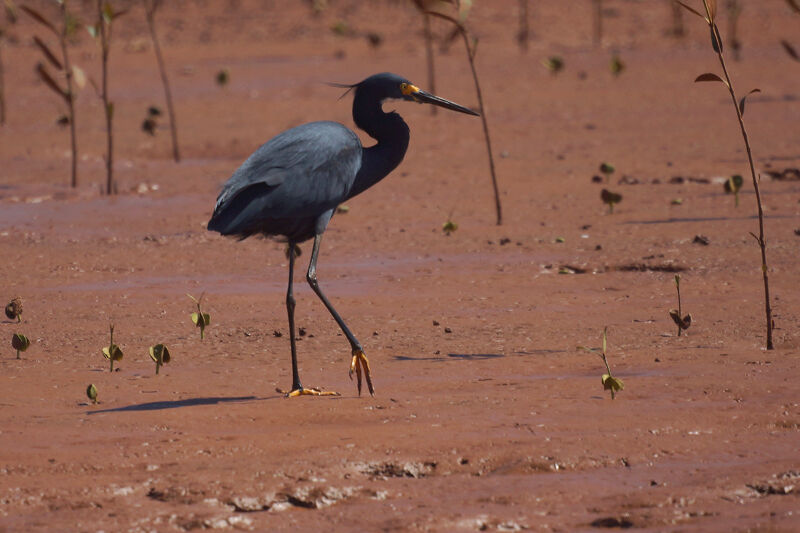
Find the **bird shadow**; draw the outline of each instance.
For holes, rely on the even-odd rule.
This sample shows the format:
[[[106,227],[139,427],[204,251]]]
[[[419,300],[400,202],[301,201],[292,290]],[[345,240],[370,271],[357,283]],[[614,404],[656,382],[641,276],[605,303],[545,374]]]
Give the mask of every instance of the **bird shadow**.
[[[97,410],[88,412],[89,415],[95,414],[115,412],[142,411],[153,411],[203,405],[213,405],[221,403],[242,402],[258,399],[254,396],[240,396],[238,397],[212,397],[192,398],[181,400],[148,402],[139,404],[135,404],[121,407]]]

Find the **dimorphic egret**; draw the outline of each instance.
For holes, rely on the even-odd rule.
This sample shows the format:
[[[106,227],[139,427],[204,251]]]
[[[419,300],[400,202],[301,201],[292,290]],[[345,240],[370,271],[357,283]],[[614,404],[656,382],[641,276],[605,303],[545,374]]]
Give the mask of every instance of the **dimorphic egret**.
[[[374,146],[364,148],[354,132],[339,123],[327,121],[313,122],[284,131],[261,146],[237,169],[223,187],[207,227],[224,235],[236,236],[242,239],[255,235],[284,238],[288,241],[289,276],[286,300],[292,361],[292,387],[286,396],[339,394],[301,386],[297,362],[294,315],[293,276],[296,244],[314,238],[314,242],[306,279],[335,320],[351,345],[352,353],[349,375],[357,374],[359,396],[361,392],[362,369],[370,394],[374,394],[368,360],[361,345],[319,287],[316,274],[316,267],[322,235],[338,206],[381,180],[400,164],[407,150],[410,134],[408,126],[396,112],[383,112],[382,103],[390,98],[430,104],[476,116],[474,111],[421,90],[401,76],[381,72],[354,85],[340,86],[354,89],[353,118],[356,125],[378,141]]]

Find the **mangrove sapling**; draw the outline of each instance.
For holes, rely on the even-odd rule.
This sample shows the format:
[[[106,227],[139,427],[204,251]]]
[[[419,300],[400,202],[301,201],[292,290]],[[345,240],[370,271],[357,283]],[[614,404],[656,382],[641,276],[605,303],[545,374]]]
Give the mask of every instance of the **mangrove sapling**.
[[[691,314],[686,314],[685,317],[682,313],[680,285],[681,276],[676,274],[674,277],[674,281],[677,291],[678,309],[669,309],[669,315],[678,327],[678,336],[681,336],[683,330],[686,330],[690,327],[692,320]]]
[[[614,210],[614,205],[622,201],[622,194],[612,192],[606,189],[602,189],[601,194],[601,198],[603,202],[609,206],[609,214],[613,214]]]
[[[15,297],[6,305],[5,309],[5,313],[6,317],[10,320],[15,320],[16,318],[17,322],[21,322],[21,316],[23,308],[22,305],[22,301],[20,297]]]
[[[712,73],[705,73],[695,78],[695,82],[716,81],[722,82],[728,90],[737,117],[746,151],[756,199],[758,214],[759,232],[758,236],[751,232],[760,247],[761,255],[761,267],[764,289],[766,325],[766,348],[769,350],[773,349],[773,322],[769,291],[768,266],[766,256],[766,241],[764,231],[764,216],[759,185],[760,177],[756,174],[752,152],[747,132],[743,118],[746,97],[760,89],[753,89],[739,100],[729,75],[723,52],[723,41],[715,20],[717,8],[717,0],[703,0],[705,15],[679,0],[675,0],[690,12],[704,19],[710,29],[711,45],[719,60],[724,78]]]
[[[98,393],[96,386],[94,384],[90,384],[86,390],[86,394],[90,401],[91,400],[93,404],[97,404],[98,403],[97,399]]]
[[[457,18],[435,11],[425,11],[430,15],[441,18],[450,22],[454,25],[454,31],[461,35],[467,53],[467,57],[471,70],[476,92],[488,156],[492,185],[494,194],[497,225],[502,225],[502,210],[498,183],[496,174],[486,113],[484,106],[480,84],[475,64],[478,40],[470,35],[465,24],[471,2],[454,0],[458,14]]]
[[[13,333],[11,342],[12,348],[16,350],[16,358],[20,360],[20,353],[26,351],[31,344],[29,339],[25,335],[18,333]]]
[[[5,24],[0,24],[0,125],[4,125],[6,121],[5,83],[4,66],[2,52],[3,44],[7,30]],[[8,26],[16,23],[17,17],[16,6],[12,0],[5,0],[5,18]]]
[[[607,327],[604,327],[602,338],[602,349],[600,353],[594,348],[590,348],[583,346],[578,346],[578,348],[597,355],[601,358],[605,365],[607,373],[606,373],[601,376],[601,380],[604,390],[609,390],[611,395],[612,400],[615,399],[615,394],[624,389],[624,384],[622,380],[613,376],[608,363],[606,351],[607,351]]]
[[[737,174],[730,177],[724,184],[724,189],[726,194],[734,194],[735,200],[735,207],[739,207],[739,192],[743,184],[743,177]]]
[[[77,187],[78,175],[77,168],[78,156],[75,107],[76,88],[82,88],[86,78],[83,72],[79,67],[71,65],[68,51],[67,42],[75,33],[78,23],[68,9],[68,0],[59,0],[61,24],[60,29],[37,11],[25,5],[21,5],[20,9],[54,34],[59,41],[61,54],[59,59],[50,49],[43,40],[35,35],[34,43],[39,49],[49,64],[64,76],[66,84],[64,89],[49,72],[44,62],[38,62],[36,69],[37,75],[47,86],[63,99],[67,107],[66,117],[70,128],[71,160],[71,187]]]
[[[102,353],[105,358],[110,361],[110,372],[114,372],[114,361],[122,360],[123,356],[123,353],[119,346],[113,343],[114,324],[109,325],[110,334],[110,338],[109,345],[102,348]]]
[[[445,234],[445,235],[449,236],[451,233],[455,232],[458,228],[458,224],[452,221],[450,217],[448,217],[448,220],[443,224],[442,229]]]
[[[97,0],[96,5],[97,22],[92,26],[87,27],[88,32],[98,42],[101,52],[101,60],[102,74],[101,87],[98,91],[103,103],[105,116],[107,145],[106,162],[106,195],[116,194],[116,185],[113,178],[113,127],[114,103],[109,99],[108,84],[108,67],[112,30],[112,24],[114,20],[123,15],[128,10],[114,11],[110,0]]]
[[[428,5],[432,2],[424,0],[413,0],[414,4],[420,12],[423,19],[423,35],[425,43],[427,72],[428,75],[427,86],[432,93],[436,94],[435,83],[435,68],[434,63],[433,40],[430,24],[430,15],[427,13]],[[431,115],[436,115],[438,106],[429,106]]]
[[[204,329],[210,325],[210,316],[208,313],[204,313],[201,309],[201,302],[204,296],[204,294],[198,299],[187,293],[187,296],[195,302],[197,311],[191,314],[191,320],[200,330],[200,339],[204,340]]]
[[[167,347],[163,344],[157,344],[150,347],[149,350],[149,354],[152,360],[155,362],[156,366],[155,374],[158,375],[160,368],[163,364],[169,363],[171,359],[170,353]]]
[[[162,0],[142,0],[144,5],[145,15],[155,54],[164,91],[170,123],[173,153],[173,158],[175,162],[180,162],[180,157],[177,130],[177,121],[172,99],[171,91],[167,74],[155,26],[155,16],[158,9],[162,5]]]

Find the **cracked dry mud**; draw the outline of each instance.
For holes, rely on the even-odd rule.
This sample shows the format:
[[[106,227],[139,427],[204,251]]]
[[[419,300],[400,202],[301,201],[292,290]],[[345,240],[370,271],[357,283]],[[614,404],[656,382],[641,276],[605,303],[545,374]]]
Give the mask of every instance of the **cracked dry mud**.
[[[291,385],[285,307],[285,245],[253,239],[238,244],[204,230],[220,185],[254,148],[284,128],[326,118],[352,126],[349,98],[320,82],[353,83],[374,72],[395,71],[426,88],[420,17],[404,3],[332,1],[321,16],[309,17],[307,2],[166,2],[159,22],[178,111],[183,163],[172,164],[165,121],[152,137],[139,130],[148,105],[161,105],[162,94],[142,15],[133,11],[115,27],[110,94],[115,101],[118,197],[102,198],[104,138],[100,104],[89,89],[78,96],[81,186],[70,191],[66,132],[57,128],[58,103],[32,75],[38,52],[29,44],[34,22],[22,18],[4,48],[9,119],[0,134],[0,305],[19,295],[24,303],[22,322],[0,321],[0,531],[186,531],[209,529],[268,531],[569,531],[627,527],[687,531],[800,530],[798,366],[800,182],[793,178],[800,163],[800,71],[779,45],[800,27],[784,2],[745,2],[740,27],[742,61],[730,64],[739,91],[761,88],[748,102],[746,119],[762,179],[777,349],[764,351],[763,305],[752,188],[746,177],[738,209],[722,185],[731,174],[747,174],[746,161],[728,98],[721,86],[691,83],[696,75],[717,68],[702,21],[685,19],[689,35],[682,41],[662,36],[670,24],[668,3],[607,1],[606,46],[590,47],[590,5],[567,13],[561,2],[531,2],[534,37],[526,55],[515,46],[515,2],[476,2],[471,23],[480,39],[478,57],[506,219],[496,227],[480,120],[398,102],[412,132],[410,151],[398,170],[335,216],[322,243],[318,279],[364,346],[372,367],[377,396],[359,398],[347,375],[351,348],[310,290],[298,282],[299,359],[303,384],[342,392],[342,398],[284,398],[273,390]],[[439,95],[470,106],[477,104],[462,51],[456,42],[447,53],[436,50]],[[602,360],[575,347],[598,347],[603,326],[608,326],[610,368],[626,385],[613,402],[601,386]],[[681,274],[682,308],[694,321],[680,338],[667,311],[675,306],[674,271]],[[125,356],[112,375],[101,355],[110,321]],[[188,315],[196,309],[185,294],[201,295],[212,320],[202,342]],[[75,61],[96,77],[96,48],[83,36],[74,47]],[[148,346],[166,343],[173,358],[155,377]],[[17,330],[33,341],[18,361],[7,341]],[[604,186],[624,196],[610,216],[599,195]],[[591,182],[603,160],[617,167],[609,184]],[[558,52],[566,67],[555,77],[539,60]],[[628,66],[616,79],[607,69],[612,48]],[[97,386],[99,404],[90,405],[84,394],[90,382]],[[352,31],[339,36],[329,29],[342,19]],[[231,79],[223,89],[213,79],[225,68]],[[376,49],[364,37],[373,31],[384,37]],[[448,219],[459,225],[448,237],[441,228]]]

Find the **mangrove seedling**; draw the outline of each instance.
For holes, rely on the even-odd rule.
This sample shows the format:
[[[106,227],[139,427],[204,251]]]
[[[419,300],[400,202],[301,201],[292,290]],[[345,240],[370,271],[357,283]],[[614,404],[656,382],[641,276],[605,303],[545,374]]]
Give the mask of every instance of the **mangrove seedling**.
[[[163,364],[169,363],[171,359],[169,349],[163,344],[157,344],[150,347],[149,350],[149,354],[152,360],[155,362],[156,366],[155,374],[158,375],[160,368]]]
[[[12,348],[16,350],[16,358],[20,360],[20,353],[26,351],[30,345],[30,341],[25,335],[18,333],[13,333],[11,342]]]
[[[598,353],[597,349],[580,346],[578,348],[598,355],[603,361],[605,365],[607,373],[602,375],[601,380],[604,390],[609,390],[611,395],[612,400],[615,399],[615,394],[624,389],[624,384],[622,380],[613,376],[609,366],[606,353],[607,347],[607,327],[604,327],[602,338],[602,350]]]
[[[601,198],[603,202],[609,206],[609,214],[613,214],[614,210],[614,205],[622,201],[622,194],[612,192],[606,189],[602,189],[601,194]]]
[[[230,79],[230,75],[228,69],[222,69],[217,73],[215,78],[216,82],[220,87],[224,87],[229,83]]]
[[[686,314],[685,317],[682,313],[680,287],[681,276],[676,274],[674,277],[674,281],[677,291],[678,309],[673,309],[669,310],[669,315],[678,327],[678,336],[681,336],[683,330],[686,330],[690,327],[692,319],[691,314]]]
[[[154,50],[165,95],[167,110],[169,117],[174,161],[179,163],[180,159],[177,131],[177,121],[172,99],[171,91],[163,57],[155,26],[155,18],[156,12],[162,3],[162,0],[143,0],[146,19]]]
[[[716,20],[717,4],[716,0],[702,0],[704,9],[705,15],[679,0],[675,0],[687,10],[703,19],[710,29],[711,47],[716,54],[720,63],[723,77],[713,73],[704,73],[696,78],[694,82],[720,82],[724,84],[728,91],[736,114],[747,155],[757,205],[759,235],[751,234],[759,244],[761,259],[761,268],[764,287],[764,302],[766,329],[766,347],[769,351],[774,348],[773,341],[773,322],[769,291],[769,270],[766,257],[766,241],[764,229],[764,216],[759,184],[760,178],[756,173],[753,157],[748,135],[743,117],[745,109],[745,100],[750,95],[761,90],[753,89],[740,99],[738,99],[730,77],[723,53],[723,41]]]
[[[739,192],[743,184],[743,177],[737,174],[730,177],[724,184],[724,189],[727,194],[734,194],[735,200],[735,206],[738,207],[739,205]]]
[[[454,33],[460,34],[464,44],[474,83],[476,95],[478,101],[479,113],[482,121],[485,143],[487,151],[491,180],[494,195],[496,216],[496,225],[502,225],[502,209],[498,182],[495,169],[494,158],[492,149],[486,112],[483,101],[482,93],[475,63],[478,42],[477,38],[471,35],[466,26],[466,21],[471,5],[471,0],[454,0],[455,9],[457,13],[455,17],[435,11],[426,10],[427,14],[447,20],[454,25]]]
[[[443,223],[442,229],[444,233],[448,236],[453,232],[455,232],[458,228],[458,224],[454,222],[449,218],[448,219],[444,224]]]
[[[60,57],[56,56],[41,38],[34,36],[34,43],[47,61],[37,63],[36,72],[41,81],[64,101],[67,107],[66,118],[70,127],[71,159],[71,187],[77,187],[78,176],[77,169],[78,156],[75,107],[76,87],[81,89],[87,77],[79,67],[71,65],[67,46],[68,40],[74,36],[78,25],[77,21],[68,10],[68,0],[59,0],[61,24],[59,28],[40,13],[29,6],[21,5],[20,9],[54,34],[60,45]],[[66,87],[62,87],[50,73],[47,67],[48,63],[65,78]]]
[[[5,314],[8,319],[12,320],[16,319],[18,323],[21,322],[22,306],[22,301],[20,297],[15,297],[6,305],[5,310]]]
[[[564,60],[559,56],[551,56],[542,60],[542,64],[554,75],[562,71],[564,67]]]
[[[109,346],[102,348],[102,353],[105,358],[110,361],[110,372],[113,372],[114,368],[114,361],[120,361],[123,357],[123,353],[119,346],[113,343],[113,339],[114,325],[110,323],[109,327],[110,333],[110,337]]]
[[[98,404],[97,400],[98,392],[96,387],[94,384],[90,384],[86,390],[86,394],[90,401],[91,400],[93,404]]]
[[[615,172],[615,168],[613,165],[603,162],[599,167],[600,172],[604,175],[607,183],[609,183],[611,175]]]
[[[116,19],[124,14],[128,10],[115,11],[111,4],[110,0],[97,0],[96,5],[97,22],[92,26],[87,26],[88,33],[98,42],[101,51],[102,83],[101,88],[97,89],[98,95],[102,100],[105,114],[107,148],[106,159],[106,195],[116,194],[116,185],[113,178],[113,127],[114,103],[109,99],[108,84],[108,67],[112,29],[112,24]]]
[[[621,59],[618,54],[614,54],[611,59],[609,66],[611,73],[615,76],[619,76],[625,69],[625,64]]]
[[[192,295],[188,294],[186,295],[196,303],[197,311],[191,314],[191,319],[194,324],[200,329],[200,339],[203,340],[204,336],[204,329],[210,325],[210,315],[207,313],[203,313],[201,309],[201,302],[203,298],[204,294],[198,299],[194,298]]]

